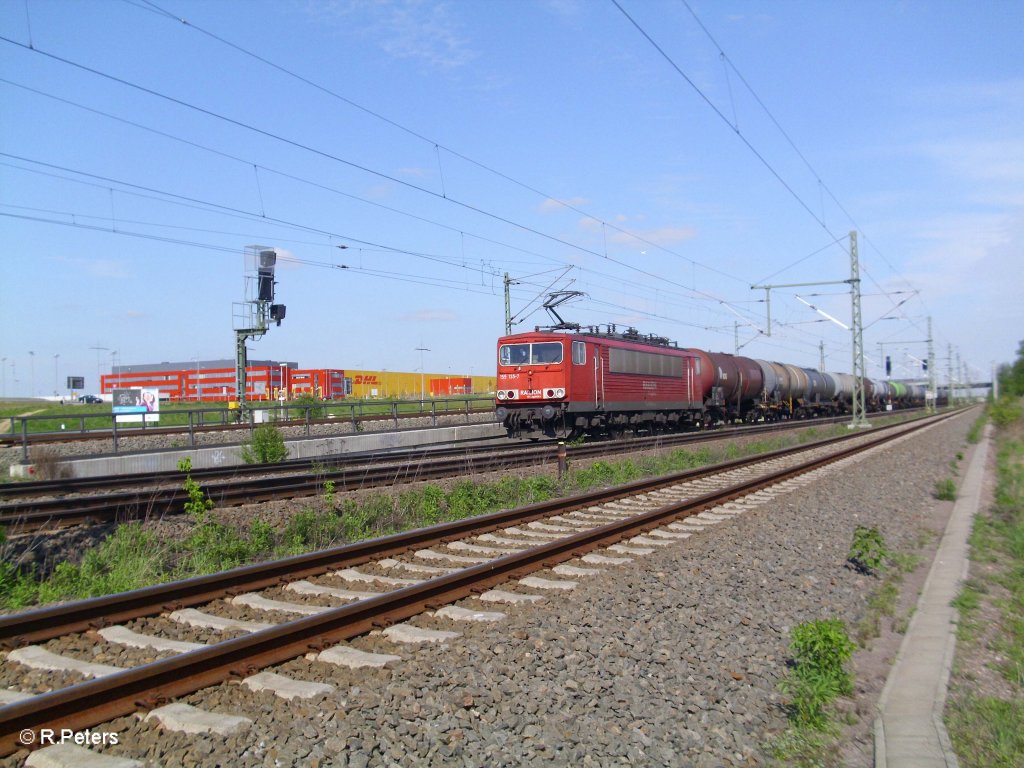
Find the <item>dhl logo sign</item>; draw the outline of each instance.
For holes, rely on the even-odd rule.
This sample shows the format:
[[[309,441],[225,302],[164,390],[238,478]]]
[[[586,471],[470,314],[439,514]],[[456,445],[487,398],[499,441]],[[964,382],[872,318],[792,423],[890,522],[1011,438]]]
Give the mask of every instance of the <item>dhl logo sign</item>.
[[[356,375],[353,379],[353,383],[356,385],[379,385],[380,383],[379,376],[370,374],[372,375]]]

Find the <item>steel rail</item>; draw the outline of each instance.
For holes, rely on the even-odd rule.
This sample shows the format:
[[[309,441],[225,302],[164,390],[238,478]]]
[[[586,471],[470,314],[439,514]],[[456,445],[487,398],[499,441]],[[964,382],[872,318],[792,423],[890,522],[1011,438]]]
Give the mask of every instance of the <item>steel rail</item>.
[[[469,451],[487,451],[489,446],[452,446],[441,448],[425,447],[379,451],[365,451],[289,460],[265,464],[194,468],[189,472],[196,481],[234,480],[241,476],[249,476],[254,474],[319,472],[325,469],[383,461],[461,455]],[[34,479],[29,482],[16,482],[0,483],[0,499],[4,500],[55,494],[74,494],[92,490],[111,490],[129,485],[179,483],[183,475],[182,471],[176,469],[158,471],[47,480]],[[501,449],[520,447],[527,451],[537,446],[525,444],[502,444]],[[505,440],[504,435],[497,438],[479,438],[474,440]]]
[[[271,472],[280,473],[298,473],[348,465],[354,463],[425,456],[456,455],[469,450],[486,450],[486,445],[473,445],[490,440],[504,448],[521,448],[526,451],[538,443],[513,444],[503,435],[493,437],[467,438],[445,443],[426,443],[411,447],[347,452],[261,464],[237,464],[220,467],[197,467],[190,470],[193,478],[199,480],[231,480],[240,476]],[[33,478],[28,482],[0,482],[0,500],[51,494],[70,494],[97,489],[107,490],[140,483],[156,484],[177,482],[183,474],[179,469],[174,469],[45,480]],[[178,450],[181,448],[164,448],[153,452],[137,451],[117,454],[126,457]],[[323,440],[322,435],[309,440]],[[381,431],[381,435],[395,433]],[[344,437],[347,435],[335,435],[330,437]],[[104,457],[110,454],[95,454]]]
[[[165,659],[0,707],[0,757],[20,749],[19,736],[28,730],[37,735],[31,742],[38,744],[38,731],[44,728],[81,730],[236,677],[243,677],[262,669],[326,647],[457,600],[538,569],[551,566],[650,529],[824,466],[924,427],[920,424],[889,434],[777,472],[580,533],[371,598]],[[567,500],[572,507],[578,506],[578,498]]]
[[[45,607],[22,613],[0,616],[0,648],[12,648],[75,632],[208,602],[228,594],[268,587],[296,579],[317,575],[332,569],[357,565],[375,559],[394,556],[410,549],[547,517],[558,511],[582,508],[766,460],[770,455],[760,455],[662,477],[636,481],[627,485],[549,501],[364,541],[270,562],[246,566],[223,572],[112,595]]]
[[[243,468],[194,470],[193,479],[235,478],[234,485],[209,485],[204,490],[218,507],[315,495],[320,492],[326,480],[341,484],[336,490],[353,490],[399,482],[412,482],[449,476],[452,471],[465,471],[467,461],[475,471],[490,471],[555,460],[554,449],[545,444],[541,447],[517,443],[502,447],[506,452],[496,459],[491,446],[363,455],[349,459],[307,460],[260,466],[263,473],[317,467],[315,472],[238,477],[246,472]],[[95,496],[22,499],[11,503],[0,503],[0,524],[16,535],[83,524],[114,522],[180,513],[187,498],[182,488],[161,487],[110,492]],[[705,433],[671,435],[577,446],[571,450],[575,458],[613,453],[621,449],[643,450],[650,447],[668,447],[721,438],[731,434],[751,435],[795,428],[774,424]],[[127,478],[120,476],[82,479],[81,487],[68,480],[26,484],[10,484],[15,488],[0,487],[0,496],[34,496],[47,492],[73,492],[77,487],[116,488],[132,483],[181,481],[181,472],[161,472]],[[390,472],[381,466],[382,461],[399,461],[404,458],[414,460],[415,473]],[[444,457],[459,457],[448,464],[434,465]],[[834,420],[822,420],[815,423],[828,423]]]
[[[311,474],[242,478],[231,484],[203,486],[203,492],[218,506],[222,507],[293,498],[307,497],[321,493],[326,482],[333,482],[338,492],[399,483],[438,479],[469,470],[483,472],[506,469],[536,462],[536,457],[519,455],[466,456],[458,455],[453,458],[424,458],[415,463],[383,465],[376,463],[323,471]],[[189,497],[182,486],[110,493],[87,497],[42,499],[0,506],[0,524],[13,533],[31,532],[47,526],[58,527],[81,524],[157,517],[181,513]]]
[[[734,460],[710,466],[634,481],[628,484],[437,525],[287,558],[107,596],[49,606],[25,612],[0,616],[0,648],[13,648],[70,633],[204,603],[224,596],[266,587],[402,553],[410,549],[502,528],[696,479],[862,437],[864,433],[856,433]],[[891,438],[890,432],[909,434],[949,416],[941,416],[911,424],[901,424],[879,430],[873,445]]]
[[[299,428],[324,425],[404,421],[419,418],[472,415],[493,413],[493,406],[469,409],[437,411],[363,414],[354,417],[347,415],[335,418],[295,419],[277,423],[282,427]],[[96,428],[83,431],[45,431],[24,433],[20,431],[0,433],[0,447],[9,447],[27,444],[68,443],[114,439],[114,430],[107,428]],[[139,437],[188,435],[189,433],[238,432],[252,429],[253,425],[248,423],[217,422],[219,423],[173,426],[120,427],[116,433],[119,440]],[[28,417],[12,417],[16,420],[49,421],[91,419],[111,420],[114,416],[110,413],[72,414],[60,415],[43,415]],[[164,415],[174,415],[175,411],[167,411]]]
[[[268,464],[224,467],[194,468],[190,473],[195,480],[229,480],[255,472],[299,472],[341,466],[354,463],[427,456],[453,455],[491,450],[487,446],[442,448],[420,448],[373,451],[290,460]],[[665,434],[595,442],[573,447],[575,452],[602,453],[621,447],[642,450],[654,446],[661,447],[739,435],[755,435],[846,422],[849,417],[829,417],[813,420],[794,420],[753,425],[728,426],[711,430]],[[119,488],[127,484],[179,482],[182,474],[178,469],[160,471],[55,480],[40,480],[0,483],[0,499],[12,499],[49,494],[70,494],[92,489],[107,490]],[[500,435],[496,438],[479,438],[504,441],[499,447],[503,450],[518,450],[529,452],[558,443],[554,438],[527,442],[510,441]],[[892,414],[876,413],[868,417],[880,418]],[[910,416],[912,410],[904,410],[899,412]]]

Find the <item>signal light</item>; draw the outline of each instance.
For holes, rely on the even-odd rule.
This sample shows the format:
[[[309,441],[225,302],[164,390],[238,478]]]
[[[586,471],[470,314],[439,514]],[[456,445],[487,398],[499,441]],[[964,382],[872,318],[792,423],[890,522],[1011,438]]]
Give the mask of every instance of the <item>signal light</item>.
[[[274,274],[276,263],[276,252],[272,250],[264,250],[259,252],[258,275],[258,300],[263,301],[273,301],[274,295]]]
[[[889,376],[891,375],[891,363],[890,356],[886,356],[885,361],[885,367],[886,375]]]
[[[280,326],[281,322],[285,317],[286,313],[286,305],[272,304],[270,308],[270,319]]]

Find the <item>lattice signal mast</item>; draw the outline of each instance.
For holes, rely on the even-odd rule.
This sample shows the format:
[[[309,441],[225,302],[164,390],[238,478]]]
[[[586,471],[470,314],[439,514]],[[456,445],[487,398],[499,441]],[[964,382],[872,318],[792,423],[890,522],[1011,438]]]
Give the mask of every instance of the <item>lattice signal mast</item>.
[[[275,276],[277,253],[271,246],[251,245],[245,248],[245,274],[244,301],[233,303],[233,326],[236,336],[236,388],[240,421],[246,419],[247,369],[247,357],[246,340],[251,339],[258,340],[268,331],[270,321],[280,325],[286,314],[286,305],[274,303],[276,281]]]
[[[766,290],[767,326],[766,336],[771,336],[771,313],[770,290],[774,288],[845,284],[850,284],[851,304],[851,325],[848,326],[820,309],[797,297],[801,301],[834,323],[851,332],[853,356],[852,365],[852,375],[854,383],[852,398],[852,419],[849,428],[871,426],[866,417],[865,378],[863,343],[863,328],[861,308],[860,273],[856,230],[849,234],[850,242],[850,262],[851,278],[840,281],[828,281],[770,285],[752,285],[750,289],[762,289]]]

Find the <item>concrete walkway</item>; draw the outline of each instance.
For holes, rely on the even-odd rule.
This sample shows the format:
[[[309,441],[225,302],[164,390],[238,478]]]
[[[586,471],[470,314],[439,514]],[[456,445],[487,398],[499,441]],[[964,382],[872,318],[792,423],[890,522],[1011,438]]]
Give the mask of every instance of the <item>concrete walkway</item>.
[[[980,505],[991,428],[987,425],[958,491],[958,496],[909,627],[879,701],[879,714],[875,722],[875,765],[881,768],[949,768],[958,766],[942,717],[955,649],[957,613],[951,604],[968,572],[968,540],[974,517]]]

